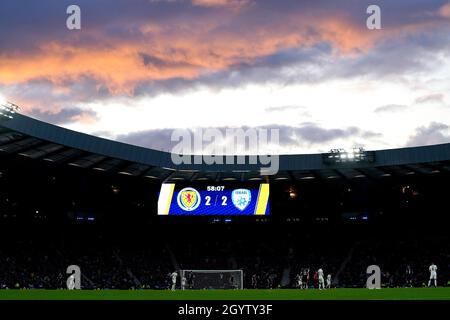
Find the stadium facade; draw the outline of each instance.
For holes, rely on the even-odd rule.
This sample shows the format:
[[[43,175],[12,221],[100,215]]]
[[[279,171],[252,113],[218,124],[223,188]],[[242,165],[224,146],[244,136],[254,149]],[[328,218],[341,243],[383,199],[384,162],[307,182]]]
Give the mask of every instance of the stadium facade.
[[[173,165],[170,153],[131,145],[105,139],[73,131],[47,123],[16,113],[12,119],[3,118],[0,123],[0,154],[15,154],[35,160],[41,160],[74,166],[82,168],[113,172],[126,175],[145,177],[167,181],[244,181],[264,179],[268,178],[272,181],[320,179],[352,179],[365,178],[378,179],[391,176],[422,175],[450,172],[450,144],[371,151],[371,159],[367,161],[330,162],[326,160],[327,154],[314,154],[282,155],[279,159],[279,173],[269,177],[261,177],[259,172],[260,166],[248,164],[225,164],[221,165],[191,164]]]
[[[80,265],[83,276],[83,288],[134,289],[166,289],[172,284],[167,275],[176,270],[243,270],[244,288],[295,288],[296,277],[304,267],[312,271],[308,286],[315,287],[314,270],[321,268],[333,276],[333,287],[363,287],[367,278],[366,267],[372,264],[379,265],[383,273],[382,286],[426,286],[429,263],[434,262],[439,268],[438,285],[446,285],[450,280],[450,258],[448,228],[450,221],[448,210],[450,166],[450,144],[364,152],[363,157],[337,152],[303,155],[281,155],[279,161],[280,171],[272,176],[261,176],[257,165],[173,165],[170,153],[133,146],[72,131],[19,114],[0,115],[0,288],[65,288],[67,265]],[[270,216],[217,217],[213,216],[163,217],[157,215],[158,194],[162,184],[169,182],[179,184],[228,185],[238,188],[270,182]],[[406,278],[404,270],[408,264],[414,271],[414,276]]]

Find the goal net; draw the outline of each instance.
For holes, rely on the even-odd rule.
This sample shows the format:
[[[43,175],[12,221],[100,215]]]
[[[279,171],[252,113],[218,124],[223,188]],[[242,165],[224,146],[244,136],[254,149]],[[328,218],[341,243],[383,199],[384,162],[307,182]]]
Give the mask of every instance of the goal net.
[[[181,288],[184,289],[243,289],[243,270],[181,270]]]

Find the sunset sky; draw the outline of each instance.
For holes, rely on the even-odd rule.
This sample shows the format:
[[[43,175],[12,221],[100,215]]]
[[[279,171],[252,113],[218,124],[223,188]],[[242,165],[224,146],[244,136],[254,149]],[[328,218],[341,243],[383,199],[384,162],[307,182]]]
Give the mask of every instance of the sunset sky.
[[[168,151],[171,147],[170,134],[175,128],[279,128],[281,144],[264,151],[280,153],[311,153],[360,145],[369,150],[450,142],[450,0],[365,0],[329,1],[313,0],[76,0],[1,0],[0,5],[0,96],[21,106],[24,114],[68,128],[107,138]],[[82,29],[71,31],[66,28],[66,9],[72,3],[81,7]],[[368,30],[366,9],[371,3],[381,6],[382,30]]]

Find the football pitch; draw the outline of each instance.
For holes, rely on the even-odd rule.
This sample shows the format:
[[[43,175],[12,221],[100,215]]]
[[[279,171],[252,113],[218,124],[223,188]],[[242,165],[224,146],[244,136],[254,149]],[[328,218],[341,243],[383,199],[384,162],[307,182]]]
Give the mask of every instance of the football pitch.
[[[450,300],[450,287],[445,288],[394,288],[374,290],[364,289],[330,289],[320,291],[316,289],[303,290],[291,289],[257,290],[203,290],[181,291],[157,290],[77,290],[73,291],[63,290],[0,290],[0,300]]]

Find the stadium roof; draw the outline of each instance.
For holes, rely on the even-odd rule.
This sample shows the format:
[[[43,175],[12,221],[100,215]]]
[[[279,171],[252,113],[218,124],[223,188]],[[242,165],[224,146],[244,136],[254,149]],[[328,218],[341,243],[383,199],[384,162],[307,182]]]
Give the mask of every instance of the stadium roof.
[[[228,165],[185,164],[177,166],[173,164],[170,153],[131,145],[105,139],[66,129],[16,113],[12,119],[8,118],[0,119],[0,154],[15,154],[32,159],[40,160],[73,166],[82,168],[134,176],[148,177],[160,180],[187,181],[203,180],[216,181],[239,180],[262,180],[259,171],[261,165],[238,164]],[[365,178],[378,179],[391,176],[404,176],[418,174],[424,175],[450,171],[450,144],[371,151],[372,161],[336,163],[324,162],[324,154],[281,155],[279,161],[279,171],[276,175],[267,177],[272,180],[350,179]]]

